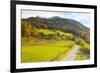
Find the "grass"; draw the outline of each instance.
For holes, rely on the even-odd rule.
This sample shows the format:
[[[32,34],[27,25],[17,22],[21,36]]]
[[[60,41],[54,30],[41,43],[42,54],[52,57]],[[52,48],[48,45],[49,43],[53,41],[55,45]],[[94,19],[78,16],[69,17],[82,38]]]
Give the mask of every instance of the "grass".
[[[38,29],[40,30],[35,30],[39,33],[43,33],[45,35],[54,34],[59,33],[60,35],[64,35],[68,37],[72,37],[73,35],[69,33],[67,33],[57,30],[50,30],[42,29]]]
[[[28,45],[26,40],[25,42],[25,38],[22,39],[22,43],[24,42],[24,45],[23,43],[22,46],[22,63],[33,62],[47,62],[53,59],[55,59],[55,61],[61,60],[65,55],[64,56],[65,51],[67,53],[71,50],[74,45],[74,42],[70,41],[58,41],[48,40],[38,39],[38,41],[36,41],[36,38],[32,40],[32,37],[31,40],[31,44],[28,43]],[[60,55],[60,57],[59,58],[55,58],[58,57],[58,56]],[[30,42],[29,39],[28,42]],[[61,55],[62,53],[62,57]],[[25,43],[26,42],[26,45]],[[36,44],[37,43],[39,44]]]
[[[22,63],[35,62],[42,62],[55,61],[59,61],[63,59],[67,54],[69,54],[73,47],[74,47],[75,43],[75,42],[71,40],[71,39],[73,36],[72,34],[63,32],[58,30],[49,30],[43,29],[39,29],[34,31],[36,33],[33,33],[33,35],[36,34],[36,36],[24,37],[22,37],[22,50],[21,54],[22,52],[21,59]],[[80,53],[78,53],[75,60],[82,60],[84,59],[84,55]],[[88,44],[86,44],[82,46],[83,49],[83,47],[87,49],[88,48],[89,48]],[[65,36],[66,37],[70,39],[68,39],[64,39],[63,37],[63,40],[61,35]],[[46,37],[50,36],[51,35],[53,36],[49,37],[51,39],[46,39]],[[42,33],[42,35],[38,35],[41,33]],[[84,44],[84,41],[81,43]]]
[[[86,60],[85,55],[81,53],[78,53],[75,59],[76,60]]]

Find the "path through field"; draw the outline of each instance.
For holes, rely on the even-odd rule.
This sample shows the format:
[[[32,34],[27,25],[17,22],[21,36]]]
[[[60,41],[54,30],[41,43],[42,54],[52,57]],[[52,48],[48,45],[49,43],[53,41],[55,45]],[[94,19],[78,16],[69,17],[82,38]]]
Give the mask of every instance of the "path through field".
[[[69,61],[74,60],[75,60],[76,57],[79,50],[79,46],[77,45],[75,46],[74,46],[71,52],[63,59],[62,60],[62,61],[66,61],[71,60]]]

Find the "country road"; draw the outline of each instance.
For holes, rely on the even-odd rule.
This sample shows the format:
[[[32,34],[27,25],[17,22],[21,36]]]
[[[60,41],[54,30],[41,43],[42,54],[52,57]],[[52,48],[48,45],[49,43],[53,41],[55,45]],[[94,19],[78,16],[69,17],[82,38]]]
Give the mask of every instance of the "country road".
[[[79,50],[79,46],[77,45],[75,46],[74,46],[71,52],[63,59],[60,61],[68,61],[75,60],[76,57]]]

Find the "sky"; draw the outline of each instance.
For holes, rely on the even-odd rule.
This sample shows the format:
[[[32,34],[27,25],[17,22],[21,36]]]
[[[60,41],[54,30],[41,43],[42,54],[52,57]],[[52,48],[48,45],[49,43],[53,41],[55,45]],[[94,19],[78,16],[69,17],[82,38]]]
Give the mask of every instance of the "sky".
[[[64,18],[73,19],[80,22],[81,23],[85,26],[90,27],[90,13],[78,12],[69,12],[65,11],[61,12],[53,11],[41,11],[27,10],[22,10],[22,18],[36,17],[37,16],[45,18],[49,18],[57,16]]]

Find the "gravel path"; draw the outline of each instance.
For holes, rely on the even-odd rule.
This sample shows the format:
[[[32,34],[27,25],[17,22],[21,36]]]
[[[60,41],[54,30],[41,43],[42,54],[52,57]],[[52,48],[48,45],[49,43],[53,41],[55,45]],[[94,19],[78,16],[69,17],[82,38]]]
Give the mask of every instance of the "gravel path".
[[[77,45],[75,46],[74,46],[72,51],[63,59],[61,60],[64,61],[68,61],[75,60],[76,57],[79,50],[79,46]]]

